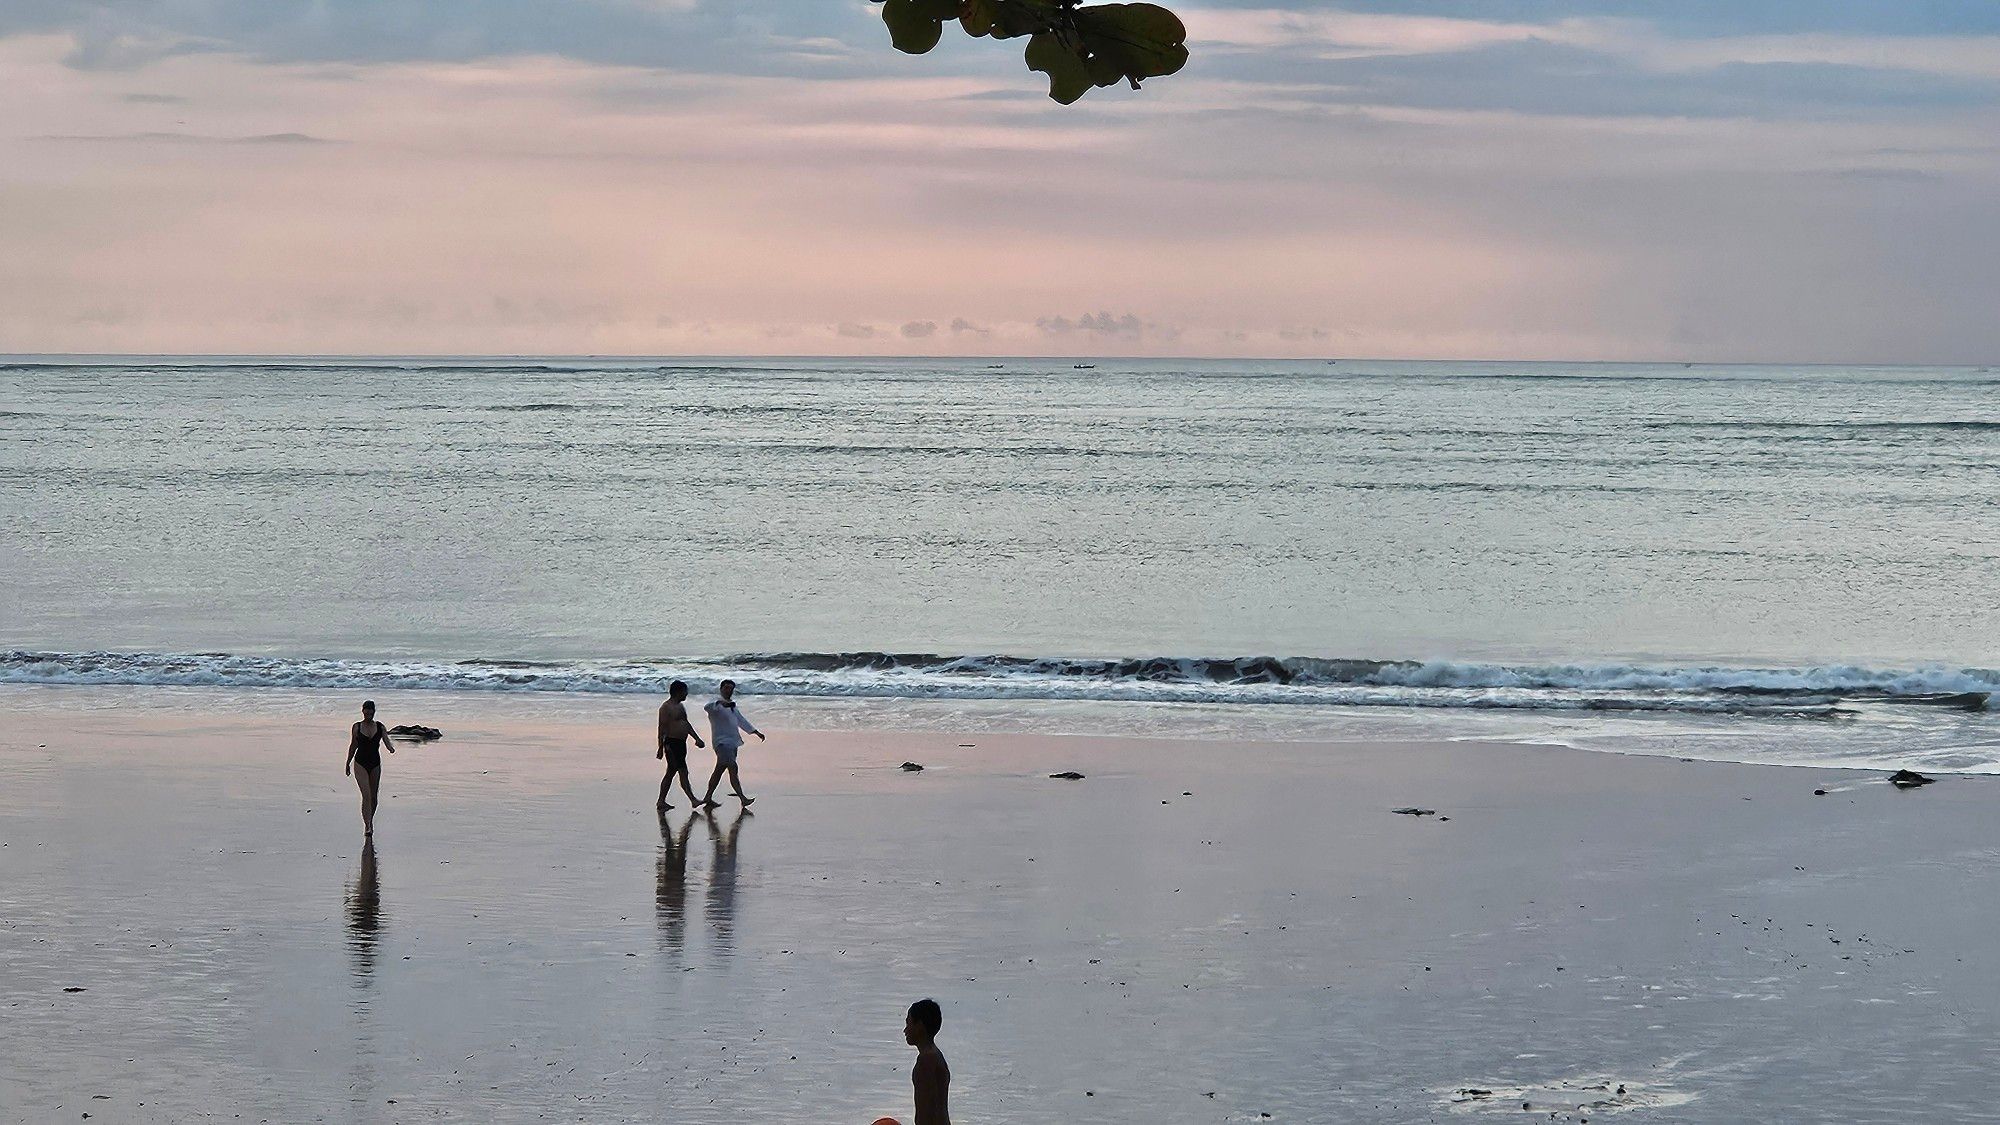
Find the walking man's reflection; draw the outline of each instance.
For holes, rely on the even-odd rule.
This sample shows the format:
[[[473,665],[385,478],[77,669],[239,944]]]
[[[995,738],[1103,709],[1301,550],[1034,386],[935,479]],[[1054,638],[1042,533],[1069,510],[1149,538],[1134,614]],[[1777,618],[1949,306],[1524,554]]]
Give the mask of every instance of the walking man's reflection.
[[[372,840],[364,843],[360,858],[359,869],[346,894],[347,940],[354,975],[360,983],[367,983],[371,978],[377,956],[381,914],[378,867]]]
[[[686,913],[686,887],[687,845],[696,817],[690,816],[678,830],[673,829],[665,812],[660,812],[659,817],[661,840],[657,869],[656,907],[662,945],[667,951],[677,953],[683,948]]]
[[[732,952],[737,888],[737,866],[736,862],[738,835],[744,822],[752,816],[747,808],[740,808],[725,831],[720,828],[712,811],[705,812],[703,817],[714,849],[707,893],[707,913],[717,954],[725,956]]]

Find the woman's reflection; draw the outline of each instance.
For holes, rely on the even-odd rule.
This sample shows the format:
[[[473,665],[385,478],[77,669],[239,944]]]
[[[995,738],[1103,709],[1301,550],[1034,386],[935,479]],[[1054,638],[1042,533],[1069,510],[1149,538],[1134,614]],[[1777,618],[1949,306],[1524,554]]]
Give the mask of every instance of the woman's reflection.
[[[373,842],[365,842],[361,852],[359,869],[346,895],[347,941],[354,975],[359,983],[367,984],[371,978],[375,963],[381,923],[381,908],[377,862]]]

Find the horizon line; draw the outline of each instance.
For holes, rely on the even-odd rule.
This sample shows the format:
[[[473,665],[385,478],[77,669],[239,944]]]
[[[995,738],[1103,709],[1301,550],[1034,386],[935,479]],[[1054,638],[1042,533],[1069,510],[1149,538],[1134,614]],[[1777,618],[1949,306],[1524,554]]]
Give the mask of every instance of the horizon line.
[[[626,362],[722,360],[864,361],[993,361],[1288,363],[1502,364],[1517,363],[1582,366],[1794,368],[1988,369],[1999,362],[1911,362],[1802,360],[1618,359],[1564,359],[1540,357],[1412,357],[1335,355],[1305,356],[1138,355],[1103,353],[1042,354],[900,354],[723,352],[719,353],[598,353],[288,352],[0,352],[0,364],[48,362],[49,366],[89,366],[81,361],[213,360],[250,362],[261,360],[316,361],[412,361],[445,363],[451,361],[603,361]]]

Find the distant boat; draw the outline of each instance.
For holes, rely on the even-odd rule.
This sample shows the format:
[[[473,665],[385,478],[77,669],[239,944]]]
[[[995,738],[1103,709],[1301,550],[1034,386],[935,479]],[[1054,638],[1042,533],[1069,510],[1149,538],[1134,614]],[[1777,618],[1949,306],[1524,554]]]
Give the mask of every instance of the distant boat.
[[[1086,370],[1093,369],[1097,366],[1094,364],[1077,364],[1072,366],[1078,370]]]

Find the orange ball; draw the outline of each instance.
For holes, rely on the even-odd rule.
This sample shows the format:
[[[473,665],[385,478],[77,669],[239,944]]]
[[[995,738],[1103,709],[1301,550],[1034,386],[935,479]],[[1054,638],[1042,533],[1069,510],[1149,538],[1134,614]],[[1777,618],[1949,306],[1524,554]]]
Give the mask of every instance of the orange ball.
[[[885,1117],[875,1121],[872,1125],[901,1125],[896,1119]]]

